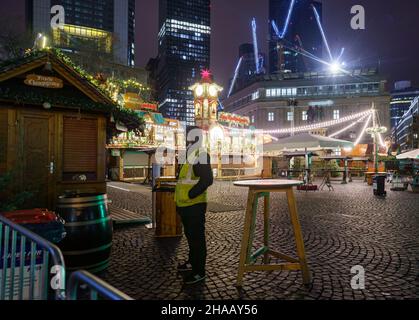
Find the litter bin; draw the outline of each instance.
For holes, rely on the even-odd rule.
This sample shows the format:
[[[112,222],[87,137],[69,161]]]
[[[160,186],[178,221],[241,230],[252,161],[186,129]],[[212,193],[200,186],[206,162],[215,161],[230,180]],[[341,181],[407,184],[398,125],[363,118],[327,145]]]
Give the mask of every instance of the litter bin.
[[[377,196],[384,197],[388,194],[387,193],[385,190],[386,176],[382,175],[375,175],[373,179],[373,185],[374,195]]]
[[[11,212],[1,213],[1,215],[16,224],[20,225],[52,243],[57,244],[61,242],[65,236],[64,222],[55,215],[56,214],[45,209],[33,209],[31,210],[24,210]],[[42,253],[44,249],[39,246],[35,245],[35,255],[36,253],[35,265],[31,271],[31,241],[27,238],[24,249],[24,263],[22,289],[22,300],[29,300],[30,296],[30,286],[31,272],[33,272],[33,300],[46,300],[48,297],[48,290],[46,290],[42,279],[47,270],[50,266],[45,264],[45,257]],[[0,246],[0,278],[3,273],[3,269],[6,268],[6,275],[10,275],[13,267],[14,271],[15,292],[13,294],[13,300],[19,300],[18,284],[20,280],[21,249],[21,236],[17,235],[16,239],[15,256],[11,257],[12,247],[12,233],[11,230],[7,239],[3,231],[0,240],[1,243],[5,244],[5,240],[8,239],[8,246],[7,250],[8,254],[6,261],[4,259],[4,245]],[[6,297],[10,297],[10,279],[6,280],[6,285],[5,289]],[[15,262],[12,267],[13,257]]]
[[[153,219],[156,231],[156,237],[177,237],[182,236],[182,226],[181,219],[176,210],[175,195],[175,189],[177,181],[175,177],[161,177],[156,180],[156,184],[153,189]]]

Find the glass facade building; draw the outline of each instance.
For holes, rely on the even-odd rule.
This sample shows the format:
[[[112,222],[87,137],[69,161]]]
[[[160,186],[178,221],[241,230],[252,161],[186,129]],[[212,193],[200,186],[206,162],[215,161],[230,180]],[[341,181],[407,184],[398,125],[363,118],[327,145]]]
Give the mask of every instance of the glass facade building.
[[[396,126],[393,128],[392,132],[394,140],[400,147],[402,152],[418,149],[419,147],[419,95],[415,98],[414,98],[407,109],[398,121]]]
[[[412,88],[410,82],[397,82],[395,90],[390,94],[392,95],[391,100],[391,108],[390,106],[391,114],[391,124],[392,128],[395,128],[400,120],[402,119],[404,115],[409,109],[414,99],[419,96],[419,88]],[[405,84],[405,86],[402,85]]]
[[[187,89],[199,80],[201,71],[210,67],[210,38],[211,34],[210,15],[210,0],[160,0],[159,15],[159,32],[158,37],[159,45],[157,79],[157,89],[159,97],[160,110],[166,117],[176,119],[186,123],[186,125],[194,125],[194,109],[192,92]]]
[[[305,72],[314,70],[318,67],[318,63],[297,53],[289,48],[301,47],[305,50],[316,56],[321,58],[323,53],[322,49],[323,45],[321,34],[312,7],[313,4],[322,18],[322,2],[311,0],[295,0],[295,4],[293,9],[290,13],[290,5],[292,0],[269,0],[269,19],[270,23],[269,28],[269,69],[270,73],[288,72]],[[276,24],[280,33],[287,30],[283,39],[280,39],[272,26],[273,20]],[[286,25],[288,15],[290,17],[288,25]]]
[[[51,34],[54,46],[68,50],[76,51],[82,47],[88,46],[91,49],[113,54],[115,62],[129,66],[135,66],[135,41],[134,37],[135,23],[135,0],[86,0],[82,1],[72,0],[28,0],[27,2],[29,23],[34,33],[40,33]],[[50,22],[51,18],[51,7],[55,5],[60,5],[64,7],[65,13],[65,25],[63,30],[59,29],[51,30]]]

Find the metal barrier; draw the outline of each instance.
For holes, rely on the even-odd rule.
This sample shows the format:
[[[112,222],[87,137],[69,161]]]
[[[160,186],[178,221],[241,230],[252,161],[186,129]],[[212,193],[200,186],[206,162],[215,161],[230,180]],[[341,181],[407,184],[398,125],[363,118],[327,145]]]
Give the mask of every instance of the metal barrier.
[[[84,270],[72,273],[69,280],[68,291],[67,296],[69,300],[78,300],[78,289],[80,285],[86,285],[90,290],[90,300],[98,300],[99,295],[104,298],[110,300],[135,300],[130,297],[107,283],[86,271],[82,271]]]
[[[57,288],[52,288],[55,292],[55,300],[65,300],[65,266],[63,256],[59,248],[45,239],[25,228],[12,222],[1,215],[0,216],[0,249],[2,261],[0,261],[0,300],[14,300],[17,294],[17,300],[22,300],[26,299],[33,300],[36,298],[43,300],[47,300],[50,280],[50,257],[54,268],[58,268],[57,273],[60,283]],[[26,265],[27,249],[27,245],[29,248],[29,256],[30,260],[29,269]],[[38,257],[43,266],[37,272],[36,269]],[[29,292],[27,297],[25,297],[25,286],[29,285]],[[41,294],[35,297],[35,285]],[[20,273],[16,282],[16,272]],[[41,255],[38,255],[39,250],[41,250]]]

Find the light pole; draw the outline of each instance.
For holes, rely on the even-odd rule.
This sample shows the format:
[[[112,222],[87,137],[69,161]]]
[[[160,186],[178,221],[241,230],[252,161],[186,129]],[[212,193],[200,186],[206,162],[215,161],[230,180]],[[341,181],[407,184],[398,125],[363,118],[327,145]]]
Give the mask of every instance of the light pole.
[[[216,144],[217,148],[218,163],[217,166],[217,178],[222,178],[222,142],[224,139],[224,132],[222,128],[218,125],[214,125],[210,130],[210,138],[213,145]]]
[[[373,111],[372,109],[373,115],[373,127],[369,128],[367,128],[366,132],[371,135],[373,139],[374,151],[374,155],[375,173],[377,174],[379,170],[378,157],[379,146],[378,145],[379,141],[378,136],[381,134],[386,133],[388,129],[385,127],[379,127],[378,124],[377,117],[377,113],[378,111],[376,110],[374,104],[373,107]]]

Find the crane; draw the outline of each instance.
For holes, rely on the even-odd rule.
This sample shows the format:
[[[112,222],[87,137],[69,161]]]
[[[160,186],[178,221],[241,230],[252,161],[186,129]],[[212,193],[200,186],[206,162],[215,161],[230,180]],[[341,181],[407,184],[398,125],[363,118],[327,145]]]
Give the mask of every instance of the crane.
[[[228,97],[230,97],[233,91],[235,84],[236,83],[239,72],[243,59],[241,56],[236,67],[233,79],[229,90],[227,98]]]
[[[260,67],[259,52],[257,36],[257,29],[256,20],[254,17],[252,21],[252,27],[253,41],[255,60],[256,70],[256,74],[259,74],[260,72]]]

